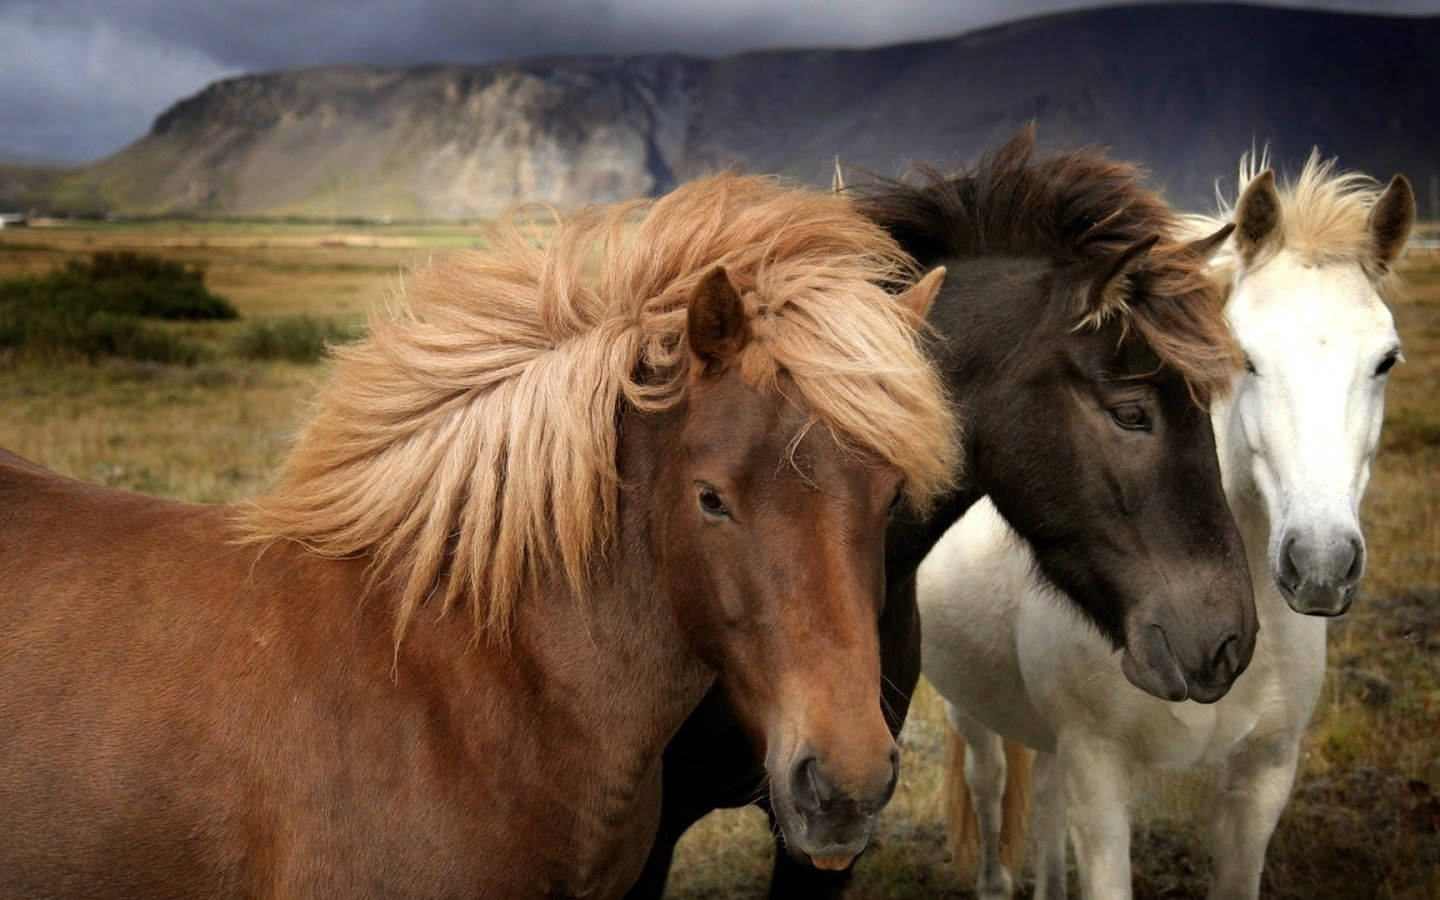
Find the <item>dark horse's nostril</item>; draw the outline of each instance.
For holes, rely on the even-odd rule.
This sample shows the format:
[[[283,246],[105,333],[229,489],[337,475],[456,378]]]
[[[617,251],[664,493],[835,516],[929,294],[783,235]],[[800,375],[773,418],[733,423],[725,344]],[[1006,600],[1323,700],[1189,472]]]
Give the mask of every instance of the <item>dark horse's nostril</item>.
[[[1239,668],[1240,644],[1238,635],[1231,635],[1222,642],[1212,661],[1212,673],[1217,681],[1233,679]]]

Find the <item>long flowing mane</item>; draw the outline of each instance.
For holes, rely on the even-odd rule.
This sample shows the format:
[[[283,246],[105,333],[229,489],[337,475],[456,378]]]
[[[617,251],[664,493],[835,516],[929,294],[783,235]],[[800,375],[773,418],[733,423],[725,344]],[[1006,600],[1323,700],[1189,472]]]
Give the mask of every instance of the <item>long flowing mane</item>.
[[[913,263],[882,230],[859,215],[848,198],[780,187],[774,180],[728,174],[691,183],[656,201],[595,210],[559,224],[540,245],[509,224],[498,230],[489,249],[444,255],[410,277],[399,309],[373,319],[368,340],[340,350],[306,427],[270,490],[241,509],[249,540],[292,539],[325,556],[370,555],[372,578],[397,590],[397,640],[422,604],[438,599],[444,611],[467,601],[479,630],[504,635],[520,597],[551,573],[583,586],[613,539],[618,505],[618,431],[622,410],[662,411],[680,402],[694,373],[685,338],[687,304],[702,276],[723,264],[751,315],[752,339],[738,362],[743,376],[758,388],[775,390],[779,373],[786,372],[816,419],[844,443],[870,451],[902,470],[910,497],[921,504],[955,476],[957,435],[949,403],[916,338],[917,319],[884,289],[914,277]]]
[[[1218,293],[1201,258],[1180,241],[1180,219],[1143,181],[1139,169],[1090,150],[1073,150],[1034,160],[1035,132],[1030,125],[970,169],[948,174],[920,169],[921,183],[881,180],[865,193],[861,209],[884,225],[923,266],[947,257],[999,254],[1042,255],[1053,259],[1058,268],[1088,269],[1152,235],[1162,238],[1135,269],[1136,288],[1128,301],[1102,312],[1118,316],[1185,378],[1193,394],[1203,402],[1228,390],[1234,373],[1243,358],[1228,329]],[[1077,326],[1096,325],[1101,318],[1077,310]]]
[[[1323,158],[1318,148],[1313,148],[1297,176],[1279,181],[1281,240],[1275,245],[1296,253],[1303,261],[1313,264],[1352,263],[1363,267],[1386,299],[1393,299],[1399,280],[1394,266],[1377,267],[1369,225],[1369,214],[1384,187],[1373,178],[1362,173],[1340,170],[1336,158]],[[1216,214],[1193,214],[1185,216],[1185,227],[1195,234],[1208,233],[1234,217],[1234,205],[1253,179],[1270,167],[1268,149],[1243,153],[1240,157],[1235,200],[1226,197],[1216,185]],[[1241,261],[1233,242],[1228,242],[1213,261],[1218,276],[1228,284]]]

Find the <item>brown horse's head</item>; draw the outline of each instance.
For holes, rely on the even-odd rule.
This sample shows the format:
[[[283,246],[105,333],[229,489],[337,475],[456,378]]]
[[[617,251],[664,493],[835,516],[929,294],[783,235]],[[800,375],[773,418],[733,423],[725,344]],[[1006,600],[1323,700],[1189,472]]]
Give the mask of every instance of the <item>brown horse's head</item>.
[[[890,237],[841,196],[785,188],[773,180],[727,174],[690,183],[648,205],[633,204],[564,221],[539,243],[512,227],[498,232],[485,252],[454,253],[412,277],[405,314],[374,321],[369,339],[342,351],[314,418],[271,492],[250,506],[247,521],[253,539],[289,538],[329,555],[370,554],[374,571],[397,594],[397,642],[423,605],[468,606],[478,628],[501,639],[513,628],[517,609],[567,584],[582,597],[596,585],[673,609],[679,630],[661,636],[709,664],[734,697],[773,773],[779,816],[793,846],[822,860],[858,853],[895,780],[895,748],[881,716],[876,618],[883,602],[884,534],[896,496],[924,505],[953,480],[958,454],[954,410],[917,334],[944,270],[933,271],[897,299],[886,288],[914,277],[913,264]],[[682,660],[694,684],[655,683],[657,704],[706,680],[693,659]]]
[[[658,463],[652,515],[655,552],[686,644],[715,671],[765,760],[776,814],[790,846],[823,864],[845,862],[865,848],[875,816],[895,790],[899,755],[881,712],[876,620],[885,600],[884,541],[891,514],[905,499],[905,475],[898,467],[835,438],[784,371],[768,389],[755,386],[740,363],[752,333],[740,296],[721,268],[704,278],[689,309],[688,342],[695,370],[685,401],[672,418],[672,451]],[[911,289],[910,303],[929,305],[939,274]]]

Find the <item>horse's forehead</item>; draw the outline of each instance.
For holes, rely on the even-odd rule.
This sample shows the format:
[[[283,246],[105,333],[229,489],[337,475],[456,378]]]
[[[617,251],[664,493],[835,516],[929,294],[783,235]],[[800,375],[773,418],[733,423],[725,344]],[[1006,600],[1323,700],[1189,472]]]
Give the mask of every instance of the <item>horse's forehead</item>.
[[[768,388],[755,387],[740,376],[738,370],[732,370],[721,376],[700,381],[693,388],[685,430],[686,439],[694,449],[742,460],[759,453],[774,453],[779,448],[788,448],[801,434],[809,418],[808,408],[793,387],[784,383]]]
[[[686,439],[692,451],[710,456],[712,462],[727,460],[737,467],[771,466],[783,460],[785,469],[796,469],[802,475],[862,474],[877,467],[879,460],[874,454],[840,443],[821,421],[790,378],[782,372],[770,388],[756,388],[734,373],[700,385],[686,424]]]
[[[1284,252],[1256,270],[1242,274],[1226,309],[1229,320],[1242,345],[1273,341],[1279,350],[1303,340],[1321,345],[1357,343],[1386,338],[1394,333],[1393,317],[1366,273],[1358,263],[1310,264]]]

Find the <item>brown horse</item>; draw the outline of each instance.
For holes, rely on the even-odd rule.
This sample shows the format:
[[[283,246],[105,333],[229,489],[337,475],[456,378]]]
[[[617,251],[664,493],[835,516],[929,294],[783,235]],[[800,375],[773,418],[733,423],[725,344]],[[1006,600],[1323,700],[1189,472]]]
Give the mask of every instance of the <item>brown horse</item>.
[[[718,676],[769,770],[777,814],[791,844],[818,860],[857,854],[896,781],[897,753],[881,711],[876,619],[884,599],[884,537],[892,508],[904,498],[921,505],[948,482],[957,457],[951,409],[914,333],[942,277],[938,269],[896,299],[885,288],[912,275],[905,255],[842,197],[783,189],[764,179],[724,176],[689,185],[654,203],[636,226],[634,206],[580,217],[539,247],[509,232],[494,249],[443,259],[413,277],[405,310],[374,322],[369,340],[342,352],[310,422],[269,493],[242,507],[189,505],[69,481],[8,454],[0,459],[0,894],[611,895],[625,890],[643,865],[659,816],[661,750]]]

